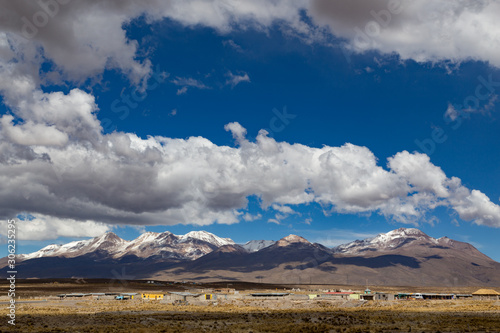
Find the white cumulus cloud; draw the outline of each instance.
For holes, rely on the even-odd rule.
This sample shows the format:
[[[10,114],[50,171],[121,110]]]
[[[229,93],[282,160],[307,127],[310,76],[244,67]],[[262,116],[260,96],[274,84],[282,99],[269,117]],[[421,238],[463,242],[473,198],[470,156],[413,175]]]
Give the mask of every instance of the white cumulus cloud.
[[[500,4],[494,1],[401,1],[401,7],[395,8],[389,0],[353,0],[348,2],[317,0],[276,1],[248,0],[122,1],[88,0],[56,1],[57,6],[46,8],[41,6],[44,2],[23,0],[15,1],[0,0],[0,94],[10,113],[0,117],[0,214],[5,220],[25,211],[36,217],[24,233],[27,239],[44,239],[61,236],[94,235],[117,224],[150,225],[233,223],[260,215],[246,215],[248,195],[258,196],[262,209],[317,203],[327,212],[380,214],[405,223],[414,223],[438,206],[448,207],[464,220],[500,228],[500,208],[482,192],[464,187],[459,179],[448,176],[425,155],[403,151],[396,154],[385,163],[380,163],[368,148],[347,143],[343,146],[318,148],[276,141],[261,130],[254,141],[247,140],[245,128],[236,122],[225,125],[236,141],[236,147],[219,146],[202,137],[179,139],[157,136],[144,139],[132,133],[116,132],[104,135],[96,113],[100,111],[93,95],[79,87],[66,92],[42,90],[45,85],[53,83],[80,87],[97,82],[107,70],[116,70],[126,75],[132,84],[142,87],[151,74],[151,64],[146,54],[139,54],[138,42],[129,38],[125,29],[135,18],[144,17],[147,23],[169,19],[188,27],[205,26],[224,34],[236,29],[253,29],[266,32],[272,26],[308,42],[325,42],[324,30],[341,39],[346,49],[356,53],[374,49],[387,54],[397,53],[403,60],[460,62],[471,59],[485,61],[500,67],[500,29],[497,23]],[[190,77],[178,77],[172,80],[182,94],[189,88],[209,89],[203,82]],[[228,84],[234,85],[250,80],[248,73],[229,74]]]
[[[405,0],[358,0],[344,1],[312,0],[310,12],[316,23],[329,27],[331,33],[346,40],[346,48],[354,52],[363,52],[369,50],[376,50],[387,54],[396,53],[403,59],[412,59],[419,62],[436,62],[441,61],[462,62],[470,59],[488,62],[500,68],[500,27],[496,24],[500,9],[500,3],[496,1],[480,1],[466,0],[462,1],[428,0],[417,1]]]
[[[99,236],[106,232],[110,231],[112,227],[103,223],[100,223],[92,221],[78,221],[71,219],[63,219],[43,215],[39,215],[35,218],[31,219],[16,219],[16,229],[17,233],[16,238],[18,240],[37,240],[39,241],[56,239],[60,237],[76,238],[87,237],[94,237]],[[1,230],[7,230],[7,220],[2,220],[0,223]],[[1,233],[5,235],[6,231]]]
[[[34,126],[56,128],[67,135],[68,141],[59,145],[42,141],[32,145],[22,145],[7,134],[4,127],[0,131],[0,215],[5,219],[26,211],[41,221],[40,228],[51,230],[52,221],[64,221],[79,228],[80,224],[99,225],[150,225],[233,223],[254,218],[247,211],[248,197],[253,195],[259,198],[262,209],[272,208],[279,212],[271,222],[278,222],[295,211],[290,206],[314,203],[322,205],[324,210],[342,213],[371,213],[380,214],[404,223],[415,223],[425,219],[426,214],[438,206],[445,206],[455,211],[464,220],[500,228],[500,208],[479,191],[466,189],[457,178],[449,178],[423,154],[400,152],[388,160],[388,170],[379,165],[376,157],[368,148],[349,144],[338,147],[325,146],[317,148],[277,141],[261,130],[254,143],[246,139],[246,129],[236,122],[225,126],[239,143],[237,147],[219,146],[202,137],[175,139],[160,136],[143,139],[131,133],[114,132],[106,135],[102,134],[99,122],[94,116],[96,107],[91,97],[80,91],[73,91],[65,95],[47,96],[41,103],[51,110],[45,115],[37,116],[36,108],[30,108]],[[74,128],[66,127],[68,119],[60,115],[60,109],[65,109],[70,105],[81,126]],[[23,122],[9,124],[9,129],[25,126]]]

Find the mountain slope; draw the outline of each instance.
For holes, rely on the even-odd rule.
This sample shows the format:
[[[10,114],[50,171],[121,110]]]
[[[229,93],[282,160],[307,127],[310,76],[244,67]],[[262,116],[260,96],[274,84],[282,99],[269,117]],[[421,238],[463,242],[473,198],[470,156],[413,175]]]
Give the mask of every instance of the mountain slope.
[[[469,244],[443,237],[435,239],[416,229],[402,228],[364,240],[359,240],[330,249],[320,244],[312,243],[297,235],[289,235],[277,241],[252,241],[242,245],[235,244],[232,240],[218,237],[206,232],[193,232],[179,236],[169,232],[157,233],[148,232],[131,241],[123,240],[111,232],[92,239],[60,245],[50,245],[36,252],[26,255],[19,255],[18,266],[20,278],[37,277],[85,277],[116,278],[117,272],[123,272],[134,278],[149,278],[175,280],[211,281],[222,280],[236,280],[287,284],[316,283],[329,284],[443,286],[500,286],[500,263],[494,261]],[[0,265],[6,271],[6,258],[1,258]]]
[[[162,278],[168,276],[180,276],[184,279],[203,280],[207,281],[226,279],[233,279],[259,282],[280,283],[364,284],[383,285],[448,286],[479,286],[483,285],[500,286],[500,264],[487,257],[469,244],[452,240],[446,237],[435,239],[416,229],[406,229],[402,228],[373,238],[354,242],[330,249],[318,244],[313,244],[301,237],[293,235],[287,236],[270,246],[255,252],[228,251],[223,255],[216,255],[217,250],[190,263],[178,263],[171,268],[155,274],[155,278]]]
[[[395,253],[423,257],[429,257],[438,253],[442,256],[453,256],[457,258],[472,259],[487,261],[494,261],[482,253],[470,244],[450,239],[448,237],[432,238],[421,231],[413,228],[401,228],[384,234],[380,234],[375,237],[356,241],[338,246],[332,249],[333,253],[347,255],[361,255],[366,256],[377,255],[383,253]]]

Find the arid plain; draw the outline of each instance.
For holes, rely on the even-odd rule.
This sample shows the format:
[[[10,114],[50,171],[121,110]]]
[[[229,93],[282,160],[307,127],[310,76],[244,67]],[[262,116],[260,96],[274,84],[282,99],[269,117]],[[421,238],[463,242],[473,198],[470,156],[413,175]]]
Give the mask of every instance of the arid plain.
[[[60,293],[92,291],[97,292],[115,291],[128,292],[163,292],[175,290],[186,290],[189,286],[181,284],[156,286],[137,281],[91,281],[63,281],[53,282],[43,280],[39,281],[23,281],[18,284],[18,301],[16,305],[16,327],[7,324],[7,311],[4,306],[0,312],[5,319],[0,324],[1,332],[500,332],[500,301],[452,300],[406,300],[384,301],[324,300],[285,300],[237,299],[182,305],[176,305],[163,301],[148,301],[137,299],[123,301],[113,300],[95,300],[70,298],[61,300],[54,296]],[[301,287],[300,293],[309,293],[316,288],[363,288],[363,286],[284,286],[237,283],[233,285],[242,294],[254,292],[273,291]],[[393,292],[401,291],[450,292],[451,288],[438,288],[384,287],[382,291]],[[473,288],[462,288],[453,291],[463,293],[472,292]],[[220,287],[225,284],[202,285],[208,288]],[[37,303],[22,303],[27,301],[48,300]],[[2,282],[1,289],[7,286]]]

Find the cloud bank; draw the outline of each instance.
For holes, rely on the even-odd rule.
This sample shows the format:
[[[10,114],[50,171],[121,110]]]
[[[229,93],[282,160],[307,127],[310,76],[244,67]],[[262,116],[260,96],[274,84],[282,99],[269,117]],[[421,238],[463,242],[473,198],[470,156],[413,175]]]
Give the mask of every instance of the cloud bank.
[[[0,0],[0,90],[2,101],[11,112],[0,117],[0,215],[5,219],[26,211],[36,217],[25,230],[25,238],[44,239],[48,237],[90,235],[83,225],[97,232],[118,224],[147,225],[231,223],[255,219],[246,210],[248,196],[259,196],[263,208],[287,212],[289,206],[316,203],[328,212],[379,214],[404,223],[414,223],[439,206],[448,207],[464,220],[500,228],[500,208],[481,192],[465,188],[457,177],[449,177],[425,155],[403,151],[388,159],[387,165],[382,165],[368,148],[348,144],[338,147],[317,148],[275,141],[262,130],[253,143],[246,139],[246,131],[238,122],[225,126],[237,141],[238,147],[217,146],[205,138],[176,139],[161,137],[138,138],[135,134],[118,132],[103,135],[94,96],[78,87],[67,92],[43,91],[47,84],[60,84],[79,87],[96,83],[106,70],[115,70],[124,74],[133,85],[143,86],[152,73],[151,63],[138,47],[138,42],[128,38],[125,28],[132,20],[143,17],[147,23],[168,19],[189,27],[206,26],[224,35],[236,29],[253,29],[264,32],[276,27],[309,43],[331,43],[334,36],[348,52],[376,51],[422,62],[460,62],[472,59],[500,66],[500,29],[496,23],[500,10],[500,3],[492,1],[420,1],[358,0],[344,1],[306,0],[170,1],[146,0],[139,3],[131,0],[115,1],[91,0],[14,1]],[[200,82],[187,78],[176,78],[180,94],[186,93],[188,87],[204,88]],[[234,85],[250,80],[247,73],[229,74],[228,84]],[[73,225],[76,233],[66,232],[61,225]]]
[[[148,23],[169,19],[188,27],[204,26],[212,28],[222,34],[237,30],[253,29],[264,32],[273,27],[278,27],[286,34],[299,37],[308,43],[332,43],[330,37],[334,36],[343,40],[342,47],[350,52],[378,51],[384,54],[397,54],[403,59],[411,59],[421,62],[460,62],[470,60],[486,61],[496,67],[500,67],[500,28],[496,22],[500,12],[500,3],[496,1],[395,0],[362,0],[340,1],[318,0],[279,0],[270,2],[263,0],[185,0],[161,1],[157,0],[131,1],[78,0],[16,1],[0,0],[0,55],[3,62],[14,55],[18,63],[2,68],[2,76],[6,73],[31,76],[37,84],[41,82],[59,82],[66,80],[81,82],[98,77],[106,70],[114,69],[122,72],[135,84],[144,83],[151,73],[151,65],[146,54],[139,54],[137,41],[129,39],[124,28],[137,17],[144,17]],[[39,71],[41,64],[48,61],[55,66],[41,77]],[[10,45],[12,50],[6,49],[5,45]]]
[[[445,61],[455,63],[470,60],[486,61],[496,67],[500,67],[500,27],[495,23],[500,11],[500,4],[496,1],[439,1],[425,0],[421,1],[399,0],[365,0],[339,1],[317,0],[311,2],[310,12],[316,23],[326,25],[334,35],[346,39],[346,47],[354,52],[363,52],[367,50],[376,50],[386,54],[396,53],[403,59],[412,59],[419,62],[436,62]]]
[[[168,225],[180,223],[206,225],[215,222],[229,224],[248,218],[247,197],[254,195],[260,198],[261,207],[279,212],[294,212],[290,206],[317,203],[326,211],[344,213],[376,213],[403,223],[414,223],[425,219],[426,214],[439,206],[451,208],[461,219],[488,226],[500,227],[500,208],[478,190],[469,190],[455,177],[448,178],[440,168],[432,164],[428,155],[403,151],[388,159],[387,168],[379,165],[376,156],[367,148],[347,143],[340,147],[317,148],[277,141],[267,136],[267,131],[260,130],[255,142],[246,140],[246,130],[236,122],[225,126],[237,141],[238,147],[219,146],[202,137],[176,139],[158,136],[141,139],[134,134],[119,132],[103,135],[95,113],[97,107],[92,96],[75,88],[66,95],[58,92],[33,94],[39,98],[35,105],[17,106],[18,114],[26,114],[29,121],[22,118],[14,124],[11,115],[0,117],[0,180],[3,185],[0,191],[0,215],[5,219],[24,211],[44,219],[44,230],[65,220],[69,225],[81,220],[94,223],[145,225]],[[60,134],[60,140],[46,138],[45,130]]]

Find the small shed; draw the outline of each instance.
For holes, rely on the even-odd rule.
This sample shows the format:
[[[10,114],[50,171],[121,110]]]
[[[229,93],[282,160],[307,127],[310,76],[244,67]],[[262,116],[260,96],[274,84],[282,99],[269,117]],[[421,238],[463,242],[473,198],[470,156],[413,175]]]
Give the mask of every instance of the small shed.
[[[283,298],[291,294],[289,293],[275,293],[271,292],[269,293],[251,293],[250,295],[253,297],[257,298],[274,299]]]
[[[331,299],[348,299],[352,298],[351,296],[355,294],[352,292],[327,292],[323,295]],[[356,298],[359,299],[359,298],[360,297]]]
[[[123,296],[124,301],[126,299],[134,299],[134,295],[135,296],[138,294],[136,293],[122,293],[119,295]]]
[[[57,295],[60,299],[69,298],[78,298],[89,299],[93,299],[93,298],[92,294],[88,293],[71,293],[69,294],[61,294]]]
[[[374,300],[391,301],[393,301],[395,298],[394,294],[392,293],[376,292],[374,295]]]
[[[476,300],[499,300],[500,298],[500,293],[492,289],[480,289],[473,293],[472,294],[472,298]]]
[[[360,299],[365,300],[373,301],[375,296],[375,294],[370,294],[366,293],[364,294],[360,294]]]
[[[163,294],[151,293],[142,293],[141,296],[142,299],[153,300],[162,300],[164,296]]]
[[[173,301],[175,302],[176,301],[186,302],[191,300],[200,296],[202,294],[197,293],[185,292],[169,292],[168,298]]]
[[[395,299],[395,295],[391,293],[377,292],[372,293],[370,290],[369,294],[366,290],[364,294],[359,294],[359,299],[371,301],[391,301]]]
[[[362,295],[358,293],[353,293],[349,295],[348,295],[350,300],[360,300]]]

